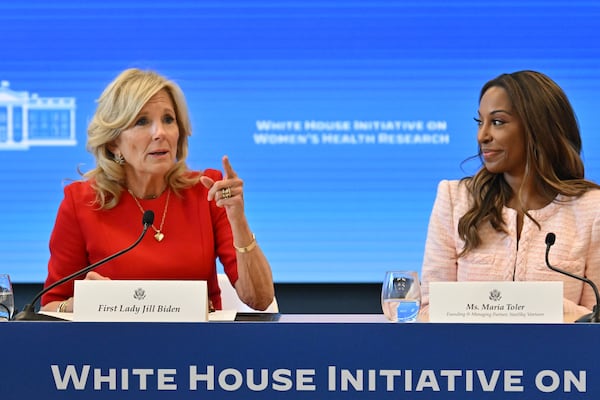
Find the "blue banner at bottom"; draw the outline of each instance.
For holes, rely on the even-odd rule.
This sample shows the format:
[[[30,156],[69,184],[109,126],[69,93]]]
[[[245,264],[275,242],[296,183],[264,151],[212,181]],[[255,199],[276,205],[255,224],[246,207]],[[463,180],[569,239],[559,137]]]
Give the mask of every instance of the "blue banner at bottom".
[[[600,368],[595,351],[600,346],[600,326],[589,324],[448,324],[229,322],[189,323],[87,323],[65,322],[9,322],[0,324],[0,336],[3,340],[1,398],[88,399],[358,399],[562,399],[600,399]]]

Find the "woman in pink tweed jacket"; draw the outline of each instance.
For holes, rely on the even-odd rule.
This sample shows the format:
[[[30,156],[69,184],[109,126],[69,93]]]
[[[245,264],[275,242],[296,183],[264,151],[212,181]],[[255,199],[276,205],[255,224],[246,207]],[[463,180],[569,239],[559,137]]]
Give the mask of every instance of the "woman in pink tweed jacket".
[[[481,281],[486,280],[521,281],[532,280],[539,281],[562,280],[564,284],[564,314],[575,315],[590,313],[596,301],[593,290],[582,282],[550,270],[545,264],[546,234],[553,231],[557,238],[550,254],[551,265],[590,279],[600,286],[600,186],[584,178],[584,166],[580,156],[582,144],[575,114],[563,90],[547,76],[531,70],[501,75],[485,84],[480,93],[477,139],[482,167],[474,176],[454,181],[441,181],[430,218],[422,271],[422,312],[427,313],[429,300],[429,281]]]

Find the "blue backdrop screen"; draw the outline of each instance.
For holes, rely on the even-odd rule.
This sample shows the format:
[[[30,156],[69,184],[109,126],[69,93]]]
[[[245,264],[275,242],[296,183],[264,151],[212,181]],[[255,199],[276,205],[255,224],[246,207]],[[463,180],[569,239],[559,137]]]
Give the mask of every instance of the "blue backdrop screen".
[[[125,67],[152,68],[180,83],[187,97],[194,123],[188,164],[194,169],[221,168],[220,158],[227,153],[238,174],[245,180],[247,217],[272,265],[276,282],[379,282],[387,269],[420,269],[429,215],[439,179],[455,179],[474,172],[479,164],[461,162],[477,153],[475,117],[480,86],[498,74],[523,69],[540,70],[555,79],[568,93],[580,120],[588,178],[600,179],[598,99],[600,80],[600,7],[589,2],[515,1],[485,4],[479,1],[286,1],[178,1],[154,5],[145,1],[55,1],[3,2],[0,6],[0,35],[3,51],[0,69],[0,272],[9,273],[15,282],[42,282],[46,275],[48,241],[65,184],[93,166],[94,160],[86,151],[86,129],[101,90]]]

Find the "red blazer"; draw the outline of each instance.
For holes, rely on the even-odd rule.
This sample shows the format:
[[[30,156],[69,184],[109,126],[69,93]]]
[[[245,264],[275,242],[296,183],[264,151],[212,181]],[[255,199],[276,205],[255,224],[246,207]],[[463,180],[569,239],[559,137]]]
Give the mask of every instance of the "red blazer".
[[[231,281],[237,281],[237,264],[231,229],[225,210],[207,201],[207,189],[199,182],[193,187],[181,191],[179,196],[171,192],[162,230],[165,238],[159,243],[154,237],[155,231],[151,226],[137,247],[99,267],[95,271],[112,279],[127,280],[207,280],[209,297],[216,309],[222,308],[216,272],[216,261],[218,257]],[[130,194],[124,191],[117,207],[109,210],[98,210],[94,204],[95,194],[89,181],[70,183],[64,190],[64,198],[60,205],[49,243],[50,253],[46,286],[74,272],[130,246],[142,232],[142,212]],[[144,210],[151,210],[155,213],[154,227],[159,228],[163,217],[167,195],[166,190],[159,198],[139,201]],[[74,283],[70,281],[53,289],[42,297],[42,304],[67,298],[73,295]],[[222,180],[222,174],[215,170],[207,170],[203,173],[215,180]]]

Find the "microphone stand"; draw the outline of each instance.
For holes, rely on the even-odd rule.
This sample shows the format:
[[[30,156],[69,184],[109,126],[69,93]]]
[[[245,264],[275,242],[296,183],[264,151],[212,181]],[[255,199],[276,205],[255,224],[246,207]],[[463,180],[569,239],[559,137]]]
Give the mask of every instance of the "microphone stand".
[[[548,268],[554,271],[584,282],[590,285],[594,292],[596,300],[596,304],[593,308],[593,312],[588,314],[584,315],[574,322],[590,322],[595,323],[600,322],[600,294],[597,287],[594,282],[589,279],[585,277],[582,277],[555,267],[550,264],[549,259],[549,252],[551,247],[555,242],[556,237],[555,234],[550,232],[546,237],[546,244],[545,261]]]
[[[30,304],[27,304],[22,311],[13,318],[14,321],[65,321],[63,319],[45,314],[35,313],[35,304],[43,295],[54,288],[90,271],[107,262],[129,251],[139,244],[148,229],[152,224],[154,219],[154,213],[148,209],[143,216],[143,231],[133,244],[124,249],[101,260],[71,274],[61,279],[56,281],[39,292],[33,299]]]

